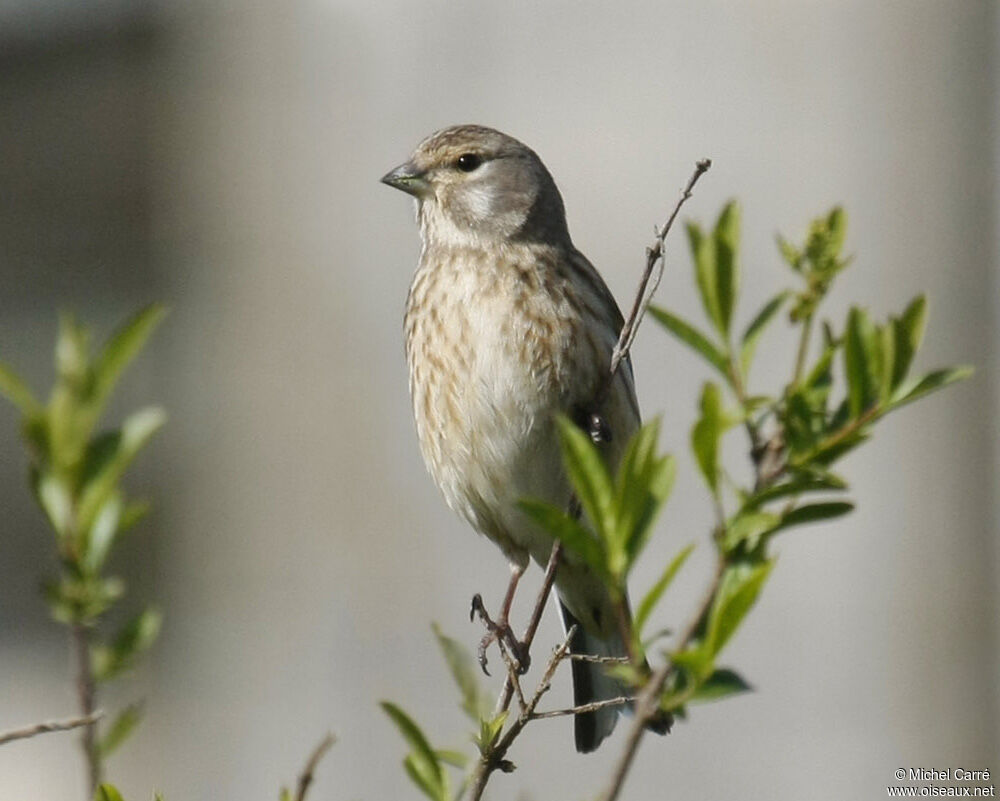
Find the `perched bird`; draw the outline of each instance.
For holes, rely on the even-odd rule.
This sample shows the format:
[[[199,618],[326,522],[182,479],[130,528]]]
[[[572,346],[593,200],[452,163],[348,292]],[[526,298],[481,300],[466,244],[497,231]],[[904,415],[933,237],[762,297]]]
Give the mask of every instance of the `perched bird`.
[[[533,150],[511,137],[485,126],[461,125],[437,132],[420,143],[409,160],[380,180],[415,197],[422,244],[419,264],[408,293],[404,326],[412,403],[422,457],[450,507],[501,548],[512,565],[512,578],[499,621],[504,626],[515,586],[530,558],[545,566],[554,540],[519,509],[517,500],[530,496],[566,507],[572,492],[561,462],[554,415],[561,412],[579,420],[598,413],[611,432],[602,449],[614,469],[640,422],[630,363],[623,364],[600,409],[591,408],[608,375],[611,354],[623,323],[621,312],[599,273],[571,243],[562,198],[548,170]],[[565,554],[556,574],[556,589],[564,627],[579,624],[570,646],[574,653],[619,657],[626,653],[609,594],[591,571],[571,554]],[[575,705],[617,697],[626,691],[597,664],[572,661]],[[575,716],[576,750],[591,751],[613,730],[620,709],[609,707]],[[658,720],[651,728],[665,732],[669,720]]]

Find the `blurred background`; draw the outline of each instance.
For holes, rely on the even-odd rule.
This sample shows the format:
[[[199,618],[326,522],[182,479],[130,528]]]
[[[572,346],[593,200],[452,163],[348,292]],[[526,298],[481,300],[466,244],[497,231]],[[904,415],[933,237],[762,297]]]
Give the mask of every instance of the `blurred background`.
[[[773,243],[776,230],[799,240],[811,218],[842,202],[850,214],[848,249],[857,256],[826,309],[835,321],[857,300],[881,318],[924,290],[932,298],[928,338],[917,368],[973,362],[975,379],[895,415],[845,465],[859,508],[850,518],[786,535],[771,584],[726,655],[758,691],[696,712],[666,740],[645,741],[627,788],[629,798],[841,799],[882,797],[897,767],[1000,769],[1000,513],[998,212],[1000,17],[994,2],[836,2],[442,3],[3,0],[0,4],[0,358],[47,390],[58,309],[73,309],[103,334],[147,301],[164,300],[173,312],[126,379],[109,422],[142,402],[164,403],[172,420],[142,457],[129,486],[154,500],[154,513],[130,538],[118,563],[134,602],[156,600],[165,612],[163,637],[141,669],[104,698],[108,708],[145,696],[147,720],[109,765],[126,798],[274,798],[327,728],[339,735],[310,795],[318,800],[415,797],[400,766],[404,745],[375,702],[398,700],[442,746],[465,744],[465,722],[429,629],[432,620],[473,649],[481,633],[467,618],[474,591],[498,601],[508,576],[502,556],[449,513],[423,469],[412,428],[401,339],[401,310],[420,247],[409,201],[376,181],[430,131],[457,122],[479,122],[503,129],[534,147],[558,179],[576,244],[599,267],[622,303],[633,294],[653,226],[665,217],[698,157],[715,161],[684,214],[709,222],[732,195],[744,204],[744,320],[787,279]],[[16,414],[1,405],[0,426],[0,730],[74,712],[68,645],[36,591],[55,569],[52,540],[28,493]],[[633,352],[644,411],[664,414],[663,445],[680,456],[679,482],[635,584],[644,589],[683,543],[703,543],[662,609],[668,626],[687,616],[710,572],[708,499],[686,448],[703,368],[651,323]],[[594,756],[576,756],[567,719],[535,723],[511,755],[519,771],[493,779],[491,798],[584,798],[602,784],[622,746],[621,731]],[[0,748],[0,799],[80,799],[84,777],[75,734],[41,737]],[[683,235],[673,235],[658,302],[700,320]],[[775,328],[762,343],[755,378],[761,389],[789,374],[793,345]],[[551,703],[569,703],[568,676],[560,677]],[[538,640],[546,650],[559,634],[550,617]]]

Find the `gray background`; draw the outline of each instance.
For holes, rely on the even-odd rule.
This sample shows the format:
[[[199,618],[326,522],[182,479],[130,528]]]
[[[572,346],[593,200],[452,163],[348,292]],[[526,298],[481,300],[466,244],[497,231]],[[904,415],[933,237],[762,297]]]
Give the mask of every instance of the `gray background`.
[[[645,741],[627,788],[631,799],[879,799],[897,767],[1000,769],[998,474],[997,90],[1000,23],[992,2],[525,3],[203,2],[172,4],[7,0],[0,4],[0,356],[45,388],[58,308],[72,308],[104,332],[143,302],[162,298],[173,313],[129,377],[109,421],[142,402],[163,402],[172,420],[132,475],[131,487],[155,498],[155,514],[131,537],[116,567],[130,580],[131,598],[157,600],[167,615],[163,638],[144,667],[105,698],[108,707],[145,695],[148,720],[109,768],[130,799],[161,789],[168,800],[274,798],[327,727],[341,739],[321,769],[314,799],[413,798],[399,763],[404,746],[375,703],[384,696],[401,702],[442,746],[463,744],[465,726],[429,631],[432,619],[472,647],[480,633],[465,616],[473,591],[498,599],[508,572],[498,552],[448,513],[422,468],[410,419],[399,321],[419,242],[408,202],[376,181],[430,131],[454,122],[485,122],[522,138],[541,154],[563,190],[573,235],[623,301],[632,295],[653,224],[665,216],[697,157],[715,160],[685,213],[708,221],[731,195],[744,204],[745,318],[786,279],[772,243],[776,229],[797,239],[811,217],[842,201],[850,214],[849,249],[858,256],[829,304],[836,320],[854,298],[882,317],[922,290],[932,296],[929,336],[919,367],[972,361],[976,379],[886,420],[874,444],[847,460],[859,510],[845,521],[788,534],[766,595],[726,655],[757,687],[757,693],[696,711],[668,740]],[[68,648],[35,592],[42,576],[54,570],[51,541],[27,494],[15,415],[5,405],[0,413],[0,729],[72,712]],[[686,447],[704,369],[650,323],[634,349],[640,399],[647,414],[664,411],[663,445],[680,456],[678,486],[634,585],[641,590],[683,543],[702,544],[663,610],[664,623],[680,623],[707,578],[709,507]],[[621,748],[621,735],[590,757],[573,754],[568,720],[534,724],[511,755],[520,770],[494,779],[492,798],[574,799],[594,794]],[[51,735],[0,749],[0,799],[79,799],[83,776],[74,735]],[[660,302],[698,318],[683,236],[672,237]],[[789,371],[791,346],[775,334],[763,343],[754,380],[763,388]],[[540,630],[541,649],[558,638],[551,619]],[[552,703],[569,702],[565,675]]]

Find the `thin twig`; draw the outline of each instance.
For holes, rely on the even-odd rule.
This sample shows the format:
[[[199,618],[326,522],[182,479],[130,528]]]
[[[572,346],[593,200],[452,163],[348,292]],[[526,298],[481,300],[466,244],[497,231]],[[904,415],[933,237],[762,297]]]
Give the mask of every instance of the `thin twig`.
[[[614,698],[597,701],[582,705],[568,708],[533,713],[530,717],[534,720],[544,719],[565,716],[583,714],[594,712],[607,707],[620,706],[635,702],[635,697],[627,696],[619,696]]]
[[[659,699],[667,681],[676,668],[669,660],[657,669],[643,688],[636,700],[634,707],[634,719],[627,736],[625,748],[615,767],[609,786],[601,797],[601,801],[613,801],[617,799],[638,749],[639,744],[646,730],[646,726],[656,714],[659,708]],[[724,574],[726,563],[724,559],[720,558],[711,584],[696,612],[679,638],[674,652],[679,653],[686,649],[696,634],[702,621],[710,609]]]
[[[576,630],[575,624],[570,629],[561,645],[554,650],[541,679],[526,707],[518,716],[499,740],[481,756],[472,779],[468,801],[480,801],[489,778],[494,770],[505,765],[505,754],[526,724],[532,720],[537,706],[542,697],[550,688],[553,675],[560,662],[566,657],[571,640]]]
[[[92,717],[94,712],[96,686],[92,670],[88,626],[78,622],[71,625],[71,635],[76,658],[76,686],[81,715],[85,718]],[[102,779],[102,767],[96,739],[96,719],[83,725],[81,741],[87,767],[88,797],[92,797]]]
[[[646,266],[629,315],[624,324],[617,343],[612,353],[610,372],[613,378],[621,362],[626,358],[633,343],[640,323],[662,277],[663,271],[662,261],[665,240],[682,206],[692,195],[693,188],[702,175],[711,167],[711,159],[704,159],[696,162],[696,167],[667,221],[656,232],[655,242],[647,250]],[[649,285],[658,262],[660,268],[656,270],[651,289]]]
[[[30,738],[45,733],[66,731],[89,725],[104,717],[104,711],[96,711],[88,716],[42,722],[27,727],[0,732],[0,746],[16,740]]]
[[[629,656],[601,656],[586,654],[570,653],[567,657],[573,661],[602,664],[628,664],[629,660]]]
[[[557,540],[553,545],[539,592],[526,630],[521,642],[524,652],[529,653],[546,604],[554,582],[556,570],[562,553],[562,543]],[[508,709],[514,691],[510,676],[508,675],[497,701],[494,712],[495,716]]]
[[[313,781],[316,769],[320,761],[334,744],[336,739],[332,733],[328,733],[320,742],[312,752],[298,778],[296,794],[293,801],[304,801],[308,790]]]

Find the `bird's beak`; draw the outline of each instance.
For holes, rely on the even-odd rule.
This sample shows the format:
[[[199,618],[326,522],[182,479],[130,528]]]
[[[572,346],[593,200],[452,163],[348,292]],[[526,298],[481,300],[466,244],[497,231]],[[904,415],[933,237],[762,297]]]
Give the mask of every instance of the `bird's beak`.
[[[417,197],[421,197],[429,191],[430,185],[426,179],[425,173],[412,162],[406,162],[387,173],[379,180],[383,183]]]

